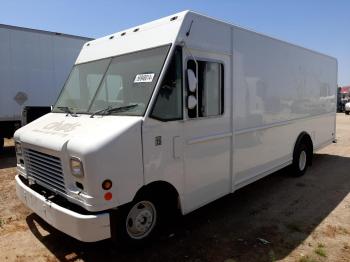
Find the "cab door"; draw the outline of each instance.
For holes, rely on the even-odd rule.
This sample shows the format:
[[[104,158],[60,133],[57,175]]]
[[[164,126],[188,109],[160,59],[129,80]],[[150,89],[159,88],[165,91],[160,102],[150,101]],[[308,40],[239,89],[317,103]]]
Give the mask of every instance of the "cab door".
[[[143,151],[144,173],[144,184],[148,184],[156,181],[160,181],[168,183],[175,187],[179,195],[180,199],[182,199],[184,188],[183,157],[183,90],[182,50],[181,47],[176,47],[175,51],[171,59],[169,66],[165,69],[166,73],[160,85],[155,102],[152,106],[150,114],[143,123],[142,132]]]
[[[185,82],[185,106],[183,131],[185,190],[185,213],[193,210],[230,192],[231,190],[231,175],[230,166],[232,138],[230,100],[231,94],[229,72],[230,61],[229,56],[222,55],[210,54],[193,50],[189,56],[184,56],[184,69],[186,77]]]

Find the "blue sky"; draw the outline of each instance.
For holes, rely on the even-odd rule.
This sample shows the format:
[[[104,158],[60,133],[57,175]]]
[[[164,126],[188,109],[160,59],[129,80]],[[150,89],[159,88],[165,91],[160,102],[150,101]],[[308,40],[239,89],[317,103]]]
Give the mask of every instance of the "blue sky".
[[[338,59],[339,75],[338,81],[340,85],[350,85],[350,1],[344,0],[293,0],[286,1],[280,0],[233,0],[229,1],[183,0],[170,1],[152,0],[142,1],[126,0],[122,1],[114,0],[85,1],[81,0],[1,0],[1,8],[0,23],[65,33],[93,37],[99,37],[174,13],[189,9],[229,22],[291,42],[311,49],[331,55]]]

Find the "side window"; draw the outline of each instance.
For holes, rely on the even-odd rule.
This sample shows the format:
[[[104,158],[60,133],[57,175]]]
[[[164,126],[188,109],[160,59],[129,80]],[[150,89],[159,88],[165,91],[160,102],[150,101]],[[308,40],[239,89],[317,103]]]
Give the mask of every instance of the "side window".
[[[170,63],[165,76],[160,87],[154,106],[152,110],[151,117],[157,119],[161,121],[165,121],[180,120],[183,118],[182,93],[182,54],[180,46],[175,51],[174,55]]]
[[[189,60],[187,64],[187,69],[191,69],[196,75],[198,73],[197,79],[198,83],[198,90],[191,92],[187,87],[187,92],[189,96],[191,95],[197,98],[197,106],[192,109],[188,109],[188,118],[205,117],[222,115],[224,111],[224,69],[223,64],[215,62],[203,61],[197,61],[197,65],[194,60]],[[196,68],[198,64],[198,71]]]

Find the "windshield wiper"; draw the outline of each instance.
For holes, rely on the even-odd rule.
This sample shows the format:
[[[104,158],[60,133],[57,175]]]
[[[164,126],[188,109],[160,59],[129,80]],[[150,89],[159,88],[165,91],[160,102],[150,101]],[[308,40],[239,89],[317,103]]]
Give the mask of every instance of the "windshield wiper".
[[[68,107],[66,106],[60,106],[58,107],[57,108],[65,112],[66,114],[66,116],[71,115],[73,117],[77,117],[79,116]]]
[[[138,106],[138,104],[133,104],[131,105],[124,106],[118,107],[114,107],[108,106],[107,108],[100,110],[97,111],[93,113],[90,117],[91,118],[98,114],[104,115],[111,114],[113,112],[121,112],[128,111],[130,109],[134,108]]]

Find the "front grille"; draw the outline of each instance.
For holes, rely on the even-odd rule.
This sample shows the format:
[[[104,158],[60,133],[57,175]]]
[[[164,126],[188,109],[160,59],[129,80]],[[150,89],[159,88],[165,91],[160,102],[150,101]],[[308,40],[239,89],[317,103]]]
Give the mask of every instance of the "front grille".
[[[23,151],[26,169],[27,169],[27,176],[33,180],[38,184],[51,190],[55,192],[55,193],[66,194],[61,161],[58,157],[53,156],[40,152],[30,149],[24,149]]]

